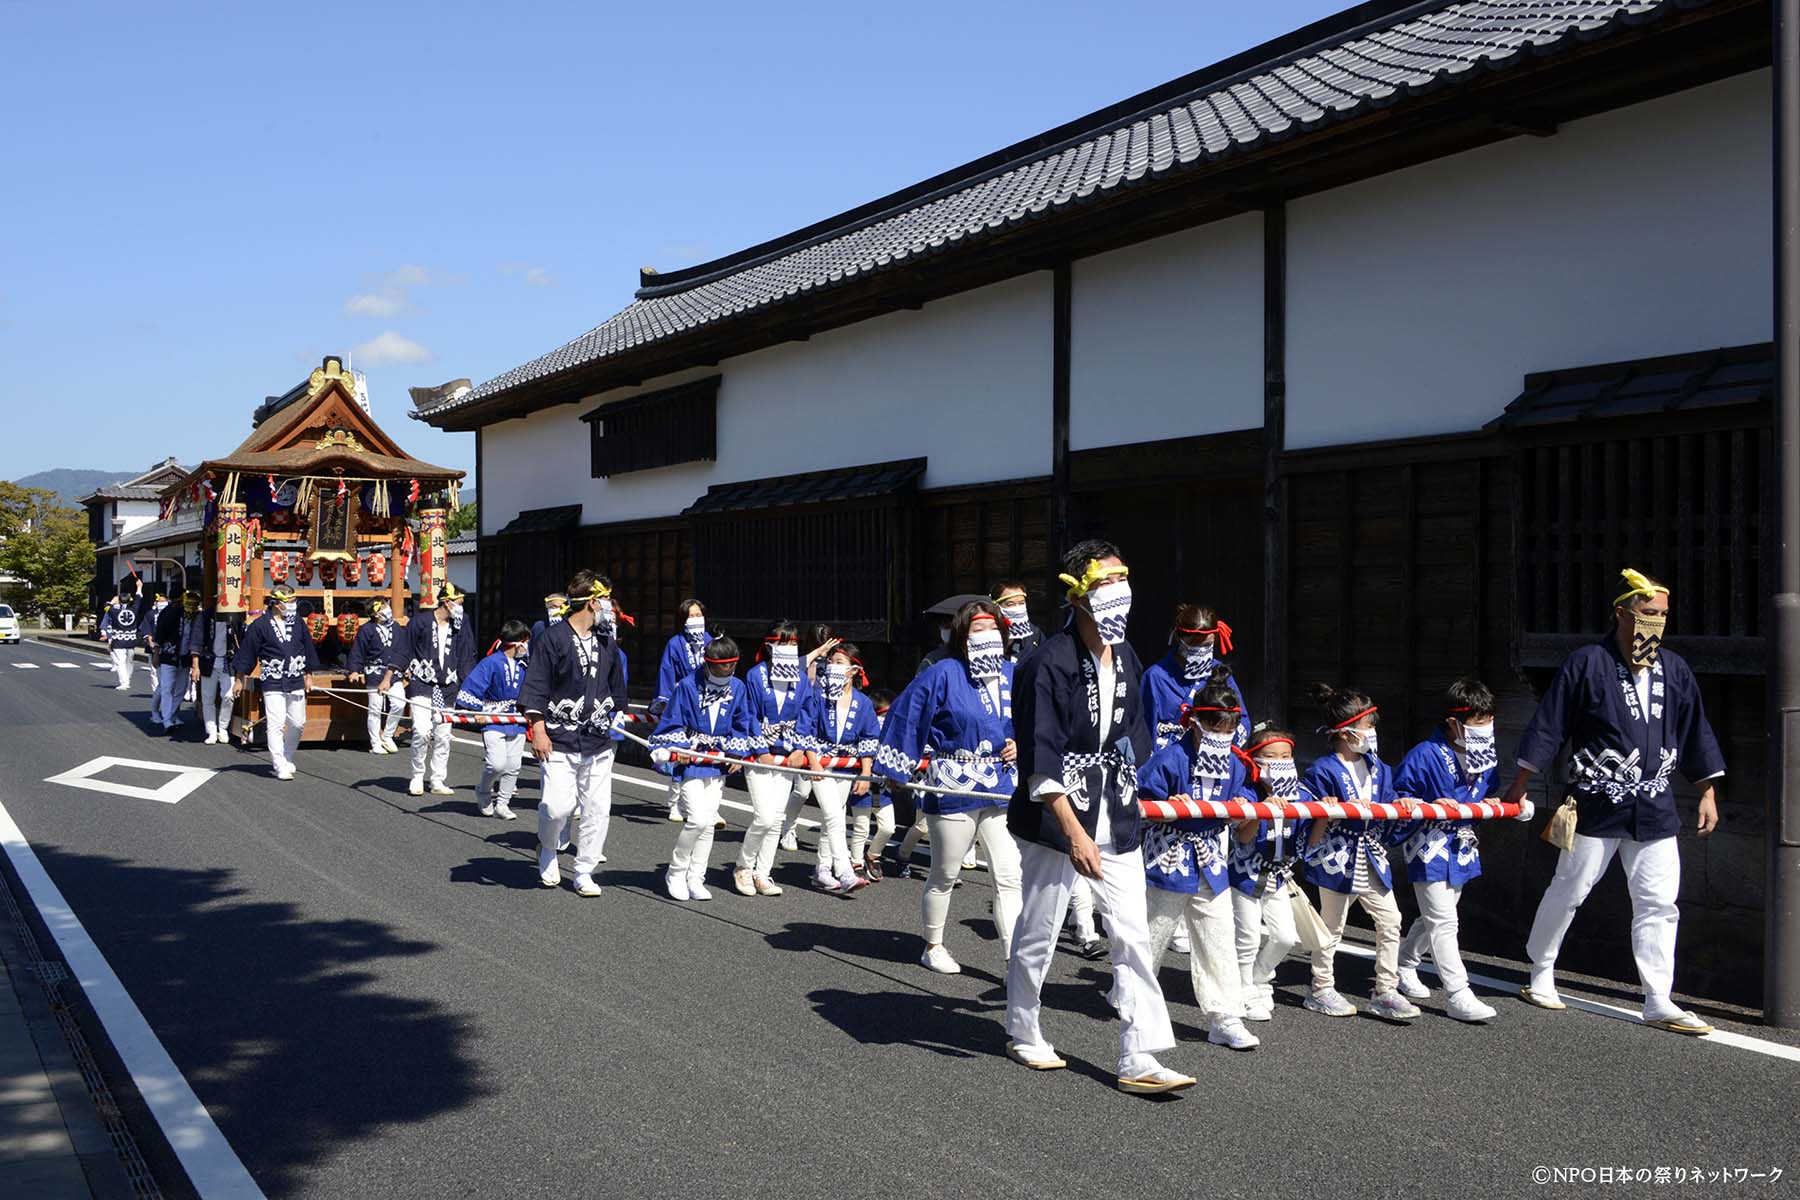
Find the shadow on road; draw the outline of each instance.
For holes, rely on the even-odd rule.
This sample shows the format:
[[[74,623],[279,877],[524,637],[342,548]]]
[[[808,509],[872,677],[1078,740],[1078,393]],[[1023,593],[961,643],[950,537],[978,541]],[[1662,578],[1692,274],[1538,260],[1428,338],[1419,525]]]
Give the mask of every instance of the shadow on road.
[[[403,936],[391,926],[368,920],[307,920],[293,904],[248,901],[232,870],[183,870],[141,866],[119,858],[71,853],[40,843],[37,852],[184,1074],[268,1196],[277,1197],[299,1188],[311,1164],[358,1138],[378,1137],[382,1129],[455,1110],[486,1094],[466,1047],[479,1033],[479,1021],[428,998],[393,994],[391,981],[378,988],[374,963],[431,954],[435,944]]]

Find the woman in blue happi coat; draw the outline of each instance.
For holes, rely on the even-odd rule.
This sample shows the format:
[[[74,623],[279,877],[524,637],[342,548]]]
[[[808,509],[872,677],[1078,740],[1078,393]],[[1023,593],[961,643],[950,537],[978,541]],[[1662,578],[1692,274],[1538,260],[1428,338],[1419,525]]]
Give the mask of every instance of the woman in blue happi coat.
[[[849,854],[846,827],[849,796],[868,792],[872,766],[882,732],[870,699],[853,685],[853,678],[868,683],[853,643],[837,642],[816,670],[816,686],[804,699],[796,725],[795,746],[806,753],[808,767],[824,773],[813,781],[812,794],[821,811],[819,862],[812,879],[819,889],[848,894],[869,883],[853,871]],[[825,766],[825,760],[838,760],[839,765]]]
[[[1021,872],[1019,851],[1006,827],[1007,800],[1017,787],[1011,689],[1014,667],[1007,659],[1005,621],[997,604],[986,599],[965,603],[953,617],[945,657],[922,670],[897,698],[891,710],[877,757],[877,770],[897,784],[910,782],[929,749],[930,763],[924,785],[973,795],[953,795],[917,790],[917,802],[928,823],[932,863],[920,908],[925,946],[920,963],[939,973],[958,973],[961,967],[943,944],[951,894],[964,866],[964,857],[978,839],[987,852],[994,885],[994,915],[1003,958],[1010,958],[1012,935],[1020,907]]]
[[[760,722],[744,684],[734,676],[739,657],[735,641],[722,635],[706,645],[700,670],[676,685],[651,740],[652,759],[676,781],[683,826],[678,834],[666,876],[666,888],[672,899],[706,901],[712,898],[704,882],[726,775],[741,769],[738,763],[727,764],[717,761],[717,755],[740,761],[767,750]],[[716,757],[696,758],[687,755],[698,752]]]
[[[750,705],[766,745],[744,776],[753,812],[737,860],[733,883],[739,894],[777,896],[783,890],[771,880],[771,872],[795,776],[758,767],[805,765],[795,737],[800,710],[813,686],[802,666],[796,625],[783,619],[771,625],[764,637],[762,651],[744,679]]]
[[[651,718],[659,717],[680,683],[700,670],[705,648],[713,639],[706,627],[705,608],[698,599],[689,598],[681,601],[676,608],[677,632],[668,639],[659,664],[655,694],[650,707]],[[668,820],[679,823],[682,819],[678,808],[679,790],[677,783],[673,779],[667,797],[669,805]]]
[[[1181,714],[1185,706],[1193,706],[1201,689],[1214,679],[1217,668],[1224,667],[1224,679],[1242,713],[1234,733],[1237,746],[1247,745],[1251,727],[1250,712],[1236,681],[1222,659],[1233,650],[1231,627],[1220,619],[1211,607],[1184,602],[1176,607],[1168,654],[1144,671],[1141,685],[1147,717],[1158,749],[1182,736]]]
[[[1352,1016],[1358,1010],[1335,989],[1334,959],[1351,903],[1359,903],[1374,925],[1376,934],[1375,982],[1371,997],[1373,1015],[1396,1021],[1411,1020],[1420,1011],[1398,992],[1397,964],[1401,918],[1392,891],[1392,877],[1386,846],[1397,824],[1392,820],[1353,820],[1310,821],[1306,849],[1307,878],[1320,888],[1320,915],[1329,932],[1328,944],[1313,955],[1312,989],[1305,1001],[1306,1008],[1332,1016]],[[1328,721],[1320,731],[1328,738],[1329,752],[1314,762],[1302,781],[1303,799],[1396,804],[1392,771],[1378,756],[1377,707],[1369,696],[1355,689],[1340,690],[1318,683],[1314,694]]]
[[[1228,837],[1236,822],[1223,818],[1189,818],[1173,821],[1145,821],[1143,841],[1151,951],[1158,970],[1177,926],[1185,926],[1190,945],[1189,964],[1196,1002],[1211,1021],[1207,1041],[1237,1050],[1253,1050],[1260,1041],[1245,1028],[1228,871]],[[1244,763],[1233,753],[1235,732],[1243,711],[1225,669],[1220,665],[1179,716],[1184,734],[1156,751],[1137,779],[1139,797],[1157,800],[1252,801],[1257,798]]]

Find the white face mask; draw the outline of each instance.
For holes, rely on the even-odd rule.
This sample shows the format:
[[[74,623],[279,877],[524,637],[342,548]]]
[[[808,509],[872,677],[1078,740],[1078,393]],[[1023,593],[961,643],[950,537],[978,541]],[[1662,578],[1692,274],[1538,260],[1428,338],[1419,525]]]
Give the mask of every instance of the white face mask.
[[[733,676],[733,672],[728,667],[715,670],[709,667],[706,672],[706,680],[713,689],[723,689],[727,687],[730,680]]]
[[[1001,606],[1001,612],[1009,624],[1009,629],[1014,637],[1026,636],[1030,632],[1031,626],[1028,609],[1024,604]]]
[[[560,618],[562,614],[562,610],[560,606],[550,605],[546,605],[546,619],[549,621],[554,621]]]
[[[692,616],[685,619],[682,632],[684,637],[691,642],[699,642],[704,638],[705,630],[705,621],[703,616]]]
[[[1228,777],[1231,752],[1235,740],[1231,731],[1217,732],[1201,729],[1195,753],[1195,772],[1203,778],[1220,779]]]
[[[386,609],[377,610],[375,617],[377,623],[384,626],[392,622],[392,614],[390,610]]]
[[[998,679],[1003,675],[1004,654],[1003,639],[997,630],[970,631],[967,641],[967,659],[971,675],[978,680]]]
[[[1259,779],[1269,797],[1279,800],[1297,798],[1299,794],[1299,775],[1296,762],[1291,759],[1256,759],[1255,764],[1259,772]]]
[[[1374,756],[1378,754],[1379,744],[1378,731],[1374,729],[1354,729],[1350,731],[1360,739],[1360,745],[1357,749],[1357,752],[1366,756]]]
[[[1178,650],[1183,666],[1184,679],[1191,681],[1199,680],[1210,673],[1214,660],[1214,646],[1210,643],[1198,646],[1179,641]]]
[[[594,628],[596,632],[610,636],[616,631],[616,612],[611,600],[607,598],[601,598],[596,602]]]
[[[1491,722],[1483,725],[1462,725],[1462,743],[1469,769],[1474,774],[1497,767],[1497,752],[1495,728]]]
[[[769,648],[769,677],[772,684],[790,686],[797,684],[800,677],[800,658],[797,645],[786,643],[770,643]]]
[[[825,696],[829,699],[836,700],[844,691],[850,676],[850,668],[848,664],[827,663],[822,671],[822,684]]]
[[[1124,643],[1132,596],[1129,581],[1121,580],[1094,588],[1087,596],[1087,607],[1096,624],[1100,640],[1104,645],[1112,646]]]

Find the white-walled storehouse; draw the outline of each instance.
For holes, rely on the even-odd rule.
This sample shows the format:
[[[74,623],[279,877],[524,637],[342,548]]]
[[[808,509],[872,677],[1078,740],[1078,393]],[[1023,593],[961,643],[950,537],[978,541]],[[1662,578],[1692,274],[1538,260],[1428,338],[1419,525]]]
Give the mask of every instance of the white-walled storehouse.
[[[576,565],[606,570],[640,623],[625,639],[634,662],[653,660],[677,599],[697,593],[729,631],[750,634],[773,617],[826,621],[864,643],[877,683],[900,685],[933,637],[919,610],[941,596],[1020,576],[1041,622],[1055,618],[1052,560],[1059,546],[1094,533],[1119,542],[1133,566],[1132,639],[1146,659],[1159,653],[1177,600],[1214,603],[1239,634],[1235,666],[1257,714],[1311,728],[1306,682],[1355,682],[1379,698],[1396,744],[1427,732],[1446,683],[1476,673],[1503,695],[1502,733],[1521,724],[1547,671],[1605,620],[1610,581],[1626,561],[1669,580],[1678,594],[1677,645],[1698,667],[1733,768],[1724,831],[1685,852],[1683,987],[1749,995],[1759,974],[1762,842],[1729,816],[1760,814],[1765,506],[1772,367],[1769,14],[1766,2],[1365,4],[870,204],[712,263],[643,278],[630,306],[567,345],[415,416],[478,435],[483,626],[526,613]],[[1470,941],[1514,953],[1552,860],[1525,836],[1494,836],[1482,904],[1464,907]],[[1592,969],[1629,972],[1624,920],[1582,922]]]

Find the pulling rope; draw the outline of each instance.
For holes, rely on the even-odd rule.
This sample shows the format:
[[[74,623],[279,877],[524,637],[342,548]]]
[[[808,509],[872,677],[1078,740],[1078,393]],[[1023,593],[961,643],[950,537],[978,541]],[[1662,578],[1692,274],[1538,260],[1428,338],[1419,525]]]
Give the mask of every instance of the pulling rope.
[[[1183,798],[1165,800],[1139,799],[1140,810],[1146,819],[1160,821],[1187,819],[1257,819],[1392,820],[1423,819],[1446,820],[1489,820],[1516,817],[1521,809],[1518,804],[1493,801],[1465,804],[1444,800],[1433,802],[1415,801],[1410,812],[1398,804],[1329,801],[1297,801],[1282,803],[1198,800]]]

